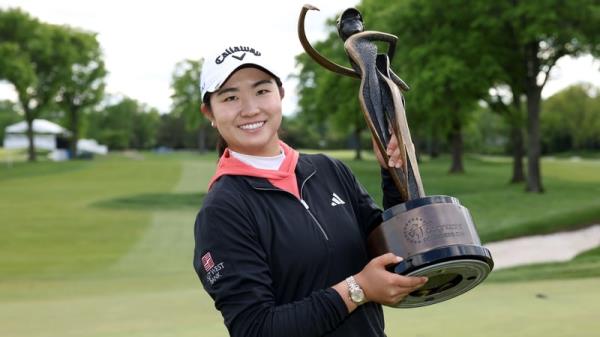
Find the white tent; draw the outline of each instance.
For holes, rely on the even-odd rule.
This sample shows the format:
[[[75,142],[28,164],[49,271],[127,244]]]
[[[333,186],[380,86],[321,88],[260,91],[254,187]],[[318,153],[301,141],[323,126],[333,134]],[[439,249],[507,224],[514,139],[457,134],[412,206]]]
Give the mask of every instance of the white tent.
[[[100,145],[96,140],[92,139],[79,139],[77,143],[77,148],[79,153],[86,153],[103,154],[103,155],[108,153],[108,147],[105,145]]]
[[[68,159],[68,153],[65,147],[65,138],[69,137],[71,133],[68,130],[57,124],[43,119],[37,119],[33,121],[34,144],[37,149],[43,149],[52,151],[48,156],[54,160],[64,160]],[[6,127],[3,146],[7,149],[27,149],[29,144],[27,136],[27,121],[23,121]],[[90,139],[79,139],[77,144],[78,150],[78,156],[85,153],[102,154],[107,154],[108,150],[107,146],[98,144],[96,140]],[[58,146],[59,137],[62,141],[63,146]]]
[[[57,137],[62,136],[64,137],[69,136],[70,132],[59,125],[49,121],[41,119],[35,119],[33,122],[32,127],[34,135],[34,144],[37,149],[55,150],[57,147]],[[29,144],[26,132],[27,132],[27,125],[26,120],[15,124],[5,127],[5,133],[3,147],[7,149],[18,149],[27,148]]]
[[[57,134],[70,133],[66,129],[59,125],[50,121],[41,119],[35,119],[32,124],[34,133],[38,133],[45,134],[43,133],[52,134]],[[8,133],[25,133],[27,130],[27,125],[26,121],[21,121],[21,122],[7,126],[5,130],[7,134]]]

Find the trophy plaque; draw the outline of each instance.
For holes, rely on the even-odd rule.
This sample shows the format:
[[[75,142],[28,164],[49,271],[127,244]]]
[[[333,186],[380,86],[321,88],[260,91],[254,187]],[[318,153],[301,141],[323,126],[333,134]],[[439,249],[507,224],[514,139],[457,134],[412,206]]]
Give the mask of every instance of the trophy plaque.
[[[426,306],[450,299],[466,292],[484,281],[493,268],[493,261],[489,250],[482,246],[470,213],[455,197],[442,195],[426,196],[423,187],[406,117],[402,92],[409,90],[408,85],[389,68],[394,55],[397,36],[375,31],[365,31],[361,13],[354,8],[347,8],[337,21],[337,28],[352,68],[339,65],[327,59],[314,49],[307,40],[304,28],[305,16],[308,10],[318,10],[314,6],[304,5],[299,16],[298,29],[300,41],[308,55],[322,66],[335,73],[360,79],[359,102],[374,142],[386,163],[389,159],[385,149],[394,135],[401,150],[402,168],[387,168],[403,202],[383,211],[383,223],[369,235],[367,245],[372,257],[391,252],[404,258],[400,263],[388,269],[396,273],[408,276],[428,276],[428,282],[391,307],[406,308]],[[387,53],[379,53],[378,45],[388,45]]]

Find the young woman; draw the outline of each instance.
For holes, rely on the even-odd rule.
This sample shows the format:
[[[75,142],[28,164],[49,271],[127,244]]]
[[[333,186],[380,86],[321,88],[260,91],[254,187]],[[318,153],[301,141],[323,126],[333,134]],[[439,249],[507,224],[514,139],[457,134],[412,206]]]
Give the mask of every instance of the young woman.
[[[210,182],[209,191],[195,222],[195,242],[194,267],[204,287],[221,313],[231,336],[385,336],[382,305],[396,303],[426,282],[426,278],[401,276],[387,271],[385,267],[399,262],[402,258],[389,253],[370,260],[365,245],[370,231],[381,223],[381,211],[343,163],[323,155],[300,154],[279,139],[278,132],[282,118],[282,101],[284,90],[272,62],[268,61],[266,51],[246,45],[230,45],[205,62],[201,74],[202,112],[219,132],[226,146],[222,151],[216,173]],[[391,179],[384,177],[384,205],[393,205],[396,193],[390,193]],[[398,166],[399,151],[391,141],[387,152],[392,154],[389,165]]]

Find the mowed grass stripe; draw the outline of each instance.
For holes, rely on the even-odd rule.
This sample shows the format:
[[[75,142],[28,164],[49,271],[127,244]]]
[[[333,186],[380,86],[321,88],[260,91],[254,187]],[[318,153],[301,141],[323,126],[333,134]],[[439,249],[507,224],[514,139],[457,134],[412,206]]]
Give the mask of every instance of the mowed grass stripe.
[[[136,244],[113,265],[108,268],[105,272],[109,274],[126,275],[137,275],[172,274],[178,273],[193,274],[192,262],[194,242],[193,235],[193,227],[196,213],[201,206],[201,201],[199,197],[195,207],[178,210],[159,210],[152,212],[150,224]],[[180,178],[171,191],[174,196],[184,192],[199,191],[206,191],[209,178],[213,175],[207,173],[214,171],[215,164],[205,161],[196,161],[186,160],[181,163],[181,169]]]
[[[600,292],[598,288],[600,277],[576,280],[554,281],[517,282],[504,284],[496,283],[484,283],[467,293],[448,301],[431,306],[407,310],[393,309],[385,309],[386,317],[387,335],[392,336],[414,337],[421,336],[445,336],[449,337],[470,336],[503,337],[509,336],[530,337],[584,337],[595,336],[600,330],[600,321],[597,316],[600,311]]]

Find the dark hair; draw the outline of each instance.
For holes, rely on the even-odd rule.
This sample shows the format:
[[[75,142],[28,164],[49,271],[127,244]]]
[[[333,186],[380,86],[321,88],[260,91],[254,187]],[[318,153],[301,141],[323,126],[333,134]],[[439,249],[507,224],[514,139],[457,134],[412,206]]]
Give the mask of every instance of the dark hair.
[[[220,158],[223,154],[228,145],[224,138],[222,136],[217,129],[217,138],[216,149],[218,154],[218,158]],[[210,103],[210,99],[211,93],[206,93],[203,98],[203,104],[210,110],[212,109]]]

